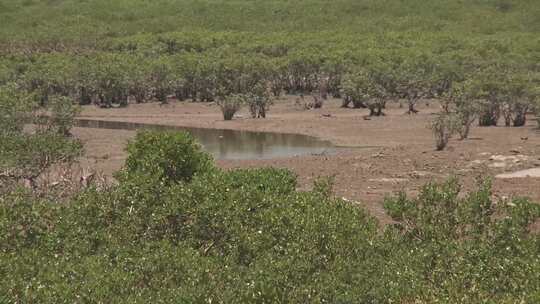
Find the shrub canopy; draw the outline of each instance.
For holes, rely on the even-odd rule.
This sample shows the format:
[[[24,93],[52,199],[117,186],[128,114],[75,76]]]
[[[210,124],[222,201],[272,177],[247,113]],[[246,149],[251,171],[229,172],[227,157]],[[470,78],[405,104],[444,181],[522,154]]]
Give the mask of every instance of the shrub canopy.
[[[51,303],[84,301],[89,303],[208,302],[358,303],[418,302],[425,303],[512,303],[516,301],[535,304],[540,298],[540,237],[528,229],[540,215],[540,206],[523,199],[493,202],[489,184],[482,185],[478,191],[462,196],[457,181],[427,185],[415,199],[401,195],[385,200],[385,207],[396,223],[382,228],[361,208],[331,196],[331,179],[318,181],[314,191],[296,191],[296,177],[288,170],[271,168],[222,171],[208,165],[208,158],[187,134],[143,131],[130,145],[126,172],[115,186],[100,190],[89,188],[68,201],[60,203],[37,197],[26,191],[18,190],[0,195],[0,204],[0,293],[8,302]]]

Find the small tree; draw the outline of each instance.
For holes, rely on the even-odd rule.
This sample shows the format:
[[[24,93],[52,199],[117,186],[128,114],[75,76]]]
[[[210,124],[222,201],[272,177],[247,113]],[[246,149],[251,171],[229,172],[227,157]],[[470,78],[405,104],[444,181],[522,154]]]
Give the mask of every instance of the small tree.
[[[313,102],[313,108],[315,109],[319,109],[323,107],[325,99],[318,94],[317,93],[313,93],[315,94],[312,94]]]
[[[531,105],[530,101],[528,99],[528,81],[527,76],[519,72],[507,76],[505,81],[499,89],[502,101],[501,111],[505,120],[505,126],[513,126],[517,127],[525,125],[526,121],[526,114]]]
[[[457,131],[460,137],[459,139],[462,140],[467,139],[469,135],[470,129],[473,123],[477,117],[477,105],[473,102],[465,102],[456,106],[456,110],[457,126]]]
[[[531,98],[532,108],[536,116],[536,120],[539,128],[540,128],[540,85],[539,87],[535,87],[531,92],[533,93],[530,98]]]
[[[478,122],[479,126],[497,126],[501,113],[500,109],[500,105],[497,101],[491,100],[481,100],[479,103],[480,108],[479,115],[479,120]]]
[[[217,102],[220,107],[223,115],[224,120],[232,120],[236,112],[238,112],[245,103],[248,98],[245,94],[233,94],[222,98]]]
[[[430,127],[435,137],[436,145],[436,150],[439,151],[444,150],[448,143],[450,138],[456,131],[456,123],[457,119],[455,114],[447,113],[439,113],[433,121],[431,122]]]
[[[37,187],[36,180],[52,165],[60,163],[71,163],[82,151],[82,147],[79,141],[67,136],[72,125],[74,112],[70,101],[64,98],[54,99],[48,112],[49,116],[44,116],[33,96],[27,94],[15,85],[0,86],[0,117],[2,117],[0,124],[0,183],[4,180],[15,182],[25,181],[26,185],[33,189]],[[31,122],[35,127],[30,130],[25,130],[24,125]]]
[[[251,92],[247,94],[245,98],[249,106],[250,111],[252,118],[266,118],[266,114],[269,108],[272,103],[272,99],[271,94],[265,87],[265,86],[259,83],[252,88]]]
[[[432,92],[436,86],[432,74],[432,67],[429,58],[425,55],[417,56],[409,59],[409,58],[399,65],[396,78],[396,94],[401,98],[405,98],[408,104],[407,114],[415,114],[419,112],[415,108],[415,106],[420,99],[433,95]]]
[[[353,103],[360,102],[365,105],[370,111],[370,116],[381,116],[385,114],[382,111],[390,94],[387,85],[388,83],[382,73],[372,71],[367,69],[360,69],[344,76],[343,81],[343,93],[351,99]]]
[[[493,68],[486,69],[474,75],[475,86],[476,86],[479,108],[479,126],[497,126],[500,116],[505,113],[503,112],[504,104],[512,101],[512,90],[507,78],[505,78],[508,71],[502,72]]]
[[[478,114],[478,106],[476,98],[476,87],[471,84],[471,82],[455,83],[442,97],[443,102],[446,106],[444,111],[447,113],[451,113],[450,105],[455,110],[456,120],[456,130],[459,134],[461,140],[468,138],[469,131]]]
[[[130,71],[127,75],[127,81],[128,91],[130,95],[134,97],[136,103],[141,103],[145,102],[149,99],[151,91],[149,78],[151,77],[150,66],[150,59],[146,58],[143,56],[130,56],[128,62]]]
[[[536,119],[538,127],[539,129],[540,127],[540,110],[536,110]],[[540,105],[536,106],[539,108],[540,108]]]
[[[167,57],[162,56],[162,57],[152,60],[150,63],[149,71],[150,73],[149,81],[152,94],[158,101],[162,103],[166,103],[168,95],[174,92],[173,85],[175,80],[173,76],[173,62]]]
[[[346,78],[345,81],[348,81],[343,83],[343,87],[341,91],[342,100],[342,104],[341,107],[344,108],[348,108],[351,103],[353,104],[353,108],[357,109],[360,108],[367,108],[366,103],[366,101],[362,98],[357,90],[356,86],[352,83],[349,81],[351,80]]]
[[[69,98],[61,96],[52,96],[49,102],[49,107],[50,117],[46,127],[51,131],[59,134],[65,136],[69,136],[71,128],[73,125],[75,117],[80,113],[80,107],[75,104],[74,101]]]

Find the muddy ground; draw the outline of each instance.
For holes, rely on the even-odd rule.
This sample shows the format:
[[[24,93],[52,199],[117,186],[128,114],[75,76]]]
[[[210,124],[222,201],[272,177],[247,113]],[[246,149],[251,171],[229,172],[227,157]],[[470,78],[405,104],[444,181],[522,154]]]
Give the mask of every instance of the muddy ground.
[[[493,178],[495,195],[500,197],[527,196],[540,202],[540,178],[523,177],[517,178],[495,178],[496,175],[540,166],[540,132],[536,127],[536,122],[530,119],[526,127],[517,128],[497,127],[476,127],[472,129],[470,139],[461,141],[452,139],[447,150],[439,152],[434,150],[434,139],[427,125],[439,108],[436,104],[418,104],[419,113],[415,115],[404,114],[405,110],[396,104],[389,105],[384,117],[365,118],[368,112],[364,109],[340,109],[341,101],[336,99],[327,101],[322,109],[304,111],[295,105],[296,97],[287,97],[276,102],[265,119],[252,119],[245,109],[232,121],[223,121],[218,105],[205,103],[172,102],[162,106],[156,103],[134,104],[122,109],[101,109],[94,106],[85,106],[80,116],[87,119],[139,122],[184,126],[306,134],[328,140],[336,145],[347,147],[334,154],[300,156],[266,160],[220,160],[216,162],[223,168],[235,168],[272,166],[289,168],[298,174],[301,189],[308,189],[318,176],[335,176],[335,194],[356,202],[366,208],[383,222],[389,221],[382,208],[383,197],[402,190],[414,196],[421,186],[428,182],[445,180],[451,176],[458,176],[466,190],[473,188],[478,179]],[[120,168],[125,158],[124,148],[127,141],[136,133],[132,131],[74,128],[74,134],[85,142],[86,156],[81,160],[82,166],[92,167],[109,175]]]

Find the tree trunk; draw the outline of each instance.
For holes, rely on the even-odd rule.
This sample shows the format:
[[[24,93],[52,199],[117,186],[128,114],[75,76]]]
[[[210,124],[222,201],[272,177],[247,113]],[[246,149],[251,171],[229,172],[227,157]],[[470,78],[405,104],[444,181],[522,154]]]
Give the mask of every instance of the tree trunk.
[[[464,139],[468,138],[468,137],[470,130],[470,124],[466,123],[462,125],[462,127],[459,132],[460,138],[460,140],[464,140]]]
[[[498,122],[500,115],[500,110],[498,105],[487,105],[480,114],[479,117],[479,126],[496,126]]]
[[[86,105],[91,104],[92,99],[86,88],[87,87],[81,87],[80,92],[80,97],[79,104],[82,105]]]
[[[343,97],[341,107],[344,108],[348,108],[350,103],[351,103],[352,100],[351,99],[349,96],[344,96],[344,99]]]
[[[366,106],[364,102],[359,100],[354,100],[354,99],[352,100],[353,104],[353,108],[357,109],[360,108],[366,108]]]
[[[384,115],[382,111],[384,107],[384,104],[379,104],[378,103],[377,108],[376,116],[382,116]]]
[[[417,114],[419,111],[415,109],[416,100],[408,100],[408,109],[407,114]]]
[[[516,127],[520,127],[525,125],[526,123],[526,113],[525,111],[523,112],[516,113],[516,115],[513,120],[513,126]]]

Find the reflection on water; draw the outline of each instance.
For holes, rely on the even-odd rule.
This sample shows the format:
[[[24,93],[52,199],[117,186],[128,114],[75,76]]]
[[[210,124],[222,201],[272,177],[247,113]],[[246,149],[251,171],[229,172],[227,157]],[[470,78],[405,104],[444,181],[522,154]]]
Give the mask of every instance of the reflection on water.
[[[231,130],[196,128],[139,123],[95,120],[79,119],[75,119],[75,126],[87,128],[117,129],[128,130],[142,129],[165,130],[176,130],[189,132],[201,143],[205,150],[212,154],[217,159],[264,159],[282,157],[289,157],[297,155],[318,154],[333,151],[331,143],[309,136],[293,134],[274,133]]]

